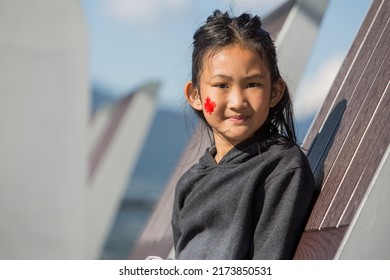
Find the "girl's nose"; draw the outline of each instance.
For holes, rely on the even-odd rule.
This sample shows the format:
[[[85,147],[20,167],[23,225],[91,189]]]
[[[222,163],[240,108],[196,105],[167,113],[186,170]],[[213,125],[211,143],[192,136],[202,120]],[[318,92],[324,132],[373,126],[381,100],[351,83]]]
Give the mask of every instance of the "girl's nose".
[[[248,105],[245,95],[242,89],[238,88],[232,88],[232,89],[229,94],[229,100],[228,105],[229,109],[236,110],[240,110],[247,107]]]

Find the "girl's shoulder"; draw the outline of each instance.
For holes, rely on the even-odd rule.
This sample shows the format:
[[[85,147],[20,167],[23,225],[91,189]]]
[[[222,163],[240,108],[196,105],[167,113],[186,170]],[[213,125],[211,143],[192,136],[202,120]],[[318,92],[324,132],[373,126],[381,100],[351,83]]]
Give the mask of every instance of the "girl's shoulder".
[[[303,150],[300,146],[295,143],[289,141],[285,138],[281,136],[276,136],[268,140],[268,144],[261,154],[261,156],[264,160],[275,161],[287,166],[305,167],[305,168],[310,166],[306,156]]]

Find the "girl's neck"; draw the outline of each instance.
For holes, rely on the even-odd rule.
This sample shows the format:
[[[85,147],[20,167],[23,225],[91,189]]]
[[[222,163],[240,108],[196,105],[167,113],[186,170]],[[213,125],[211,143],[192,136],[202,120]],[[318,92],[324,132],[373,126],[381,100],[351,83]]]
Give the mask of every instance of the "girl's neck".
[[[214,138],[216,150],[217,151],[215,157],[214,157],[217,164],[221,161],[221,159],[235,146],[220,135],[215,133],[214,134]]]

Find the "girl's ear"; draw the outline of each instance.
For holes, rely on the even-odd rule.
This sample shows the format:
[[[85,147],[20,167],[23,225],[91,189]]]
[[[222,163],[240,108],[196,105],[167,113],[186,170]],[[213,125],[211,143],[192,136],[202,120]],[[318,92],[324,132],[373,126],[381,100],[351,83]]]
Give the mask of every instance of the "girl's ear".
[[[192,81],[188,81],[185,85],[184,88],[184,93],[188,103],[192,106],[191,107],[195,109],[195,110],[202,111],[202,109],[203,109],[200,95],[198,89],[194,88]]]
[[[286,87],[285,83],[282,79],[278,79],[274,84],[272,87],[271,98],[270,103],[270,107],[272,108],[276,106],[282,98],[284,94]]]

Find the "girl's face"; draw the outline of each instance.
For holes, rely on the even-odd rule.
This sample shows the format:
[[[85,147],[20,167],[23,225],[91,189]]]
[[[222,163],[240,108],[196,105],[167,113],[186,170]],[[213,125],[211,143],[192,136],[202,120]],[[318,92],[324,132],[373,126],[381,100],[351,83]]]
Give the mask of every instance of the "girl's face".
[[[270,74],[262,58],[248,49],[235,43],[209,55],[206,54],[203,63],[202,71],[199,78],[199,84],[198,88],[193,88],[192,81],[187,83],[185,89],[187,99],[193,108],[197,110],[202,110],[208,124],[212,127],[216,144],[222,141],[230,145],[234,146],[252,136],[264,123],[268,116],[270,108],[274,107],[282,98],[285,86],[283,82],[279,81],[272,85]]]

